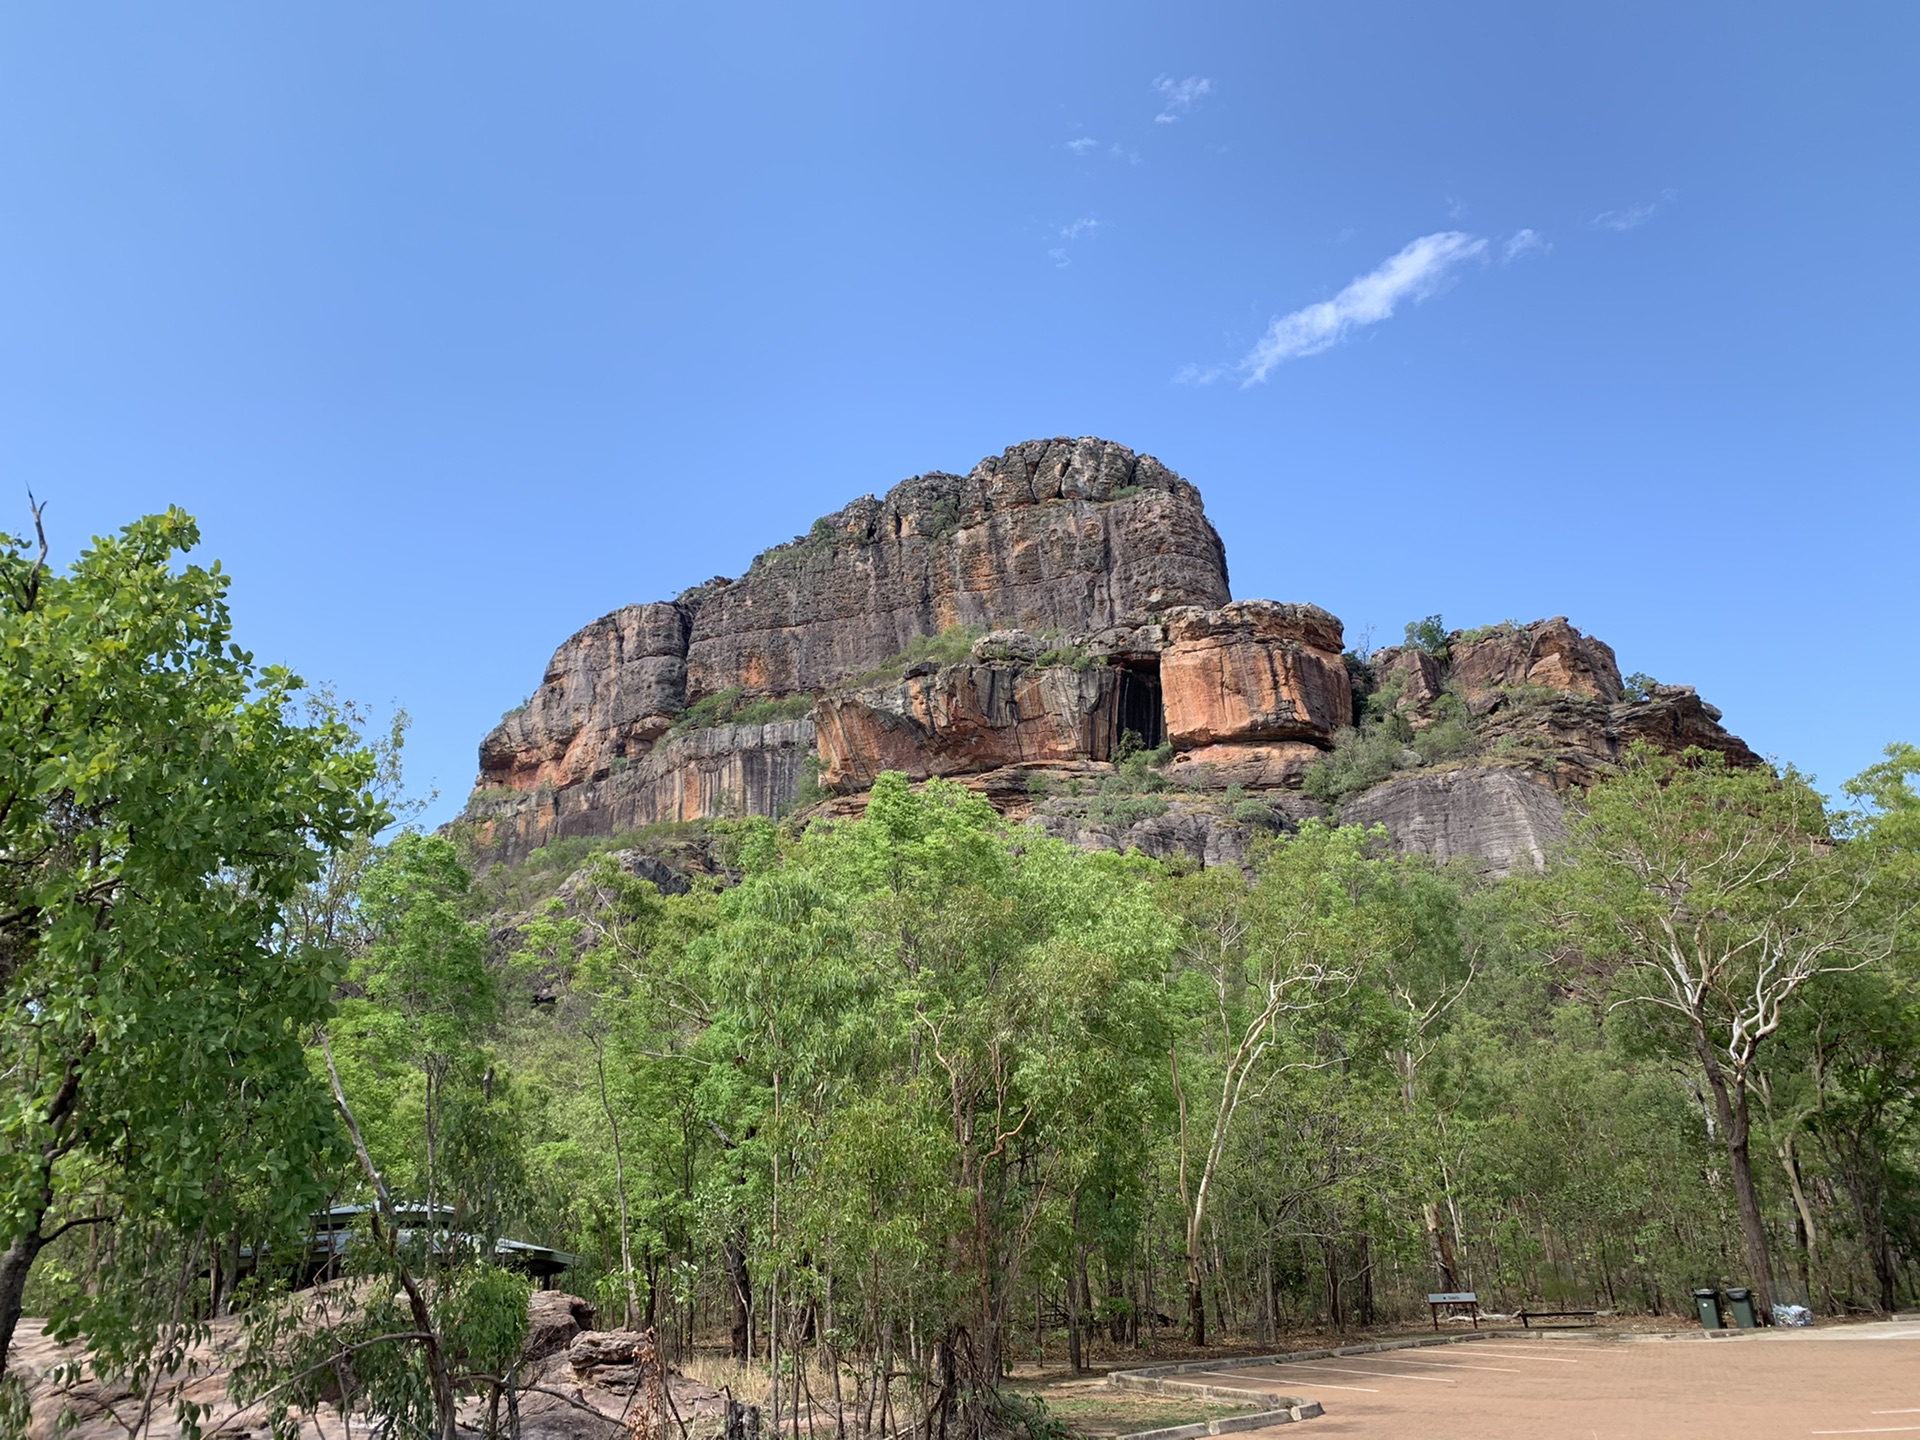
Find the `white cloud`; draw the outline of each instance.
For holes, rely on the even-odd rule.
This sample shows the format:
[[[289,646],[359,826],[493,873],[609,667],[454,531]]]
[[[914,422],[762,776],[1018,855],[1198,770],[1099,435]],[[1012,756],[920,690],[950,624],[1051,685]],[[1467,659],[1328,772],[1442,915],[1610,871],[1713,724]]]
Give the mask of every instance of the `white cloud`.
[[[1448,196],[1445,201],[1448,217],[1452,219],[1461,219],[1467,214],[1469,208],[1466,202],[1456,197]]]
[[[1273,319],[1257,345],[1232,368],[1244,376],[1243,387],[1264,381],[1273,369],[1286,361],[1316,354],[1342,342],[1354,329],[1386,320],[1403,301],[1419,302],[1440,291],[1454,267],[1485,252],[1487,240],[1451,230],[1420,237],[1372,271],[1353,280],[1333,298]],[[1190,367],[1181,374],[1188,383],[1208,383],[1225,372],[1221,369],[1203,371]]]
[[[1080,218],[1061,228],[1058,232],[1061,239],[1074,241],[1102,227],[1103,222],[1094,217],[1089,216]]]
[[[1047,253],[1049,258],[1053,260],[1057,268],[1063,268],[1071,264],[1071,259],[1067,251],[1063,248],[1052,248]]]
[[[1629,231],[1647,222],[1656,212],[1657,206],[1653,204],[1630,206],[1623,210],[1609,210],[1596,215],[1590,223],[1591,227],[1620,232]]]
[[[1090,137],[1081,137],[1065,143],[1065,148],[1077,155],[1083,155],[1098,145],[1098,141]]]
[[[1174,123],[1191,110],[1198,100],[1212,92],[1212,80],[1194,75],[1179,81],[1163,75],[1152,81],[1152,88],[1163,96],[1163,109],[1155,117],[1156,123],[1167,124]]]
[[[1511,236],[1502,247],[1502,262],[1507,263],[1532,253],[1548,253],[1552,247],[1538,232],[1530,228],[1522,228]]]
[[[1140,164],[1142,157],[1136,152],[1128,150],[1116,142],[1109,151],[1110,156],[1116,160],[1125,160],[1134,165]]]

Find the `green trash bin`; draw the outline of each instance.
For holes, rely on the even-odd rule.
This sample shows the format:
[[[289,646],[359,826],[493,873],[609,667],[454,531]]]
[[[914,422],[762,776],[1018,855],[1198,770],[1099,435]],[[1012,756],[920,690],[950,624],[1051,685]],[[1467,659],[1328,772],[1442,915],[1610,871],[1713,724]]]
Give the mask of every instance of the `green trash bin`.
[[[1724,1293],[1736,1328],[1750,1329],[1759,1327],[1759,1316],[1753,1301],[1752,1292],[1748,1288],[1731,1287]]]
[[[1724,1328],[1720,1313],[1718,1292],[1710,1288],[1694,1288],[1692,1294],[1703,1329],[1712,1330]]]

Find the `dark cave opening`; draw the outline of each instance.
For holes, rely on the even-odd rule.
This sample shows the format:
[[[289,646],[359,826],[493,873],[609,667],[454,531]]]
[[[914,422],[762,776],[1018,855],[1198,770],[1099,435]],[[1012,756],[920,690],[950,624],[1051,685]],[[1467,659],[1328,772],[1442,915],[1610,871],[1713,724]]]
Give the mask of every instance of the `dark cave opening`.
[[[1167,736],[1159,673],[1158,658],[1154,658],[1120,663],[1120,683],[1114,744],[1128,731],[1136,732],[1147,749],[1159,746]]]

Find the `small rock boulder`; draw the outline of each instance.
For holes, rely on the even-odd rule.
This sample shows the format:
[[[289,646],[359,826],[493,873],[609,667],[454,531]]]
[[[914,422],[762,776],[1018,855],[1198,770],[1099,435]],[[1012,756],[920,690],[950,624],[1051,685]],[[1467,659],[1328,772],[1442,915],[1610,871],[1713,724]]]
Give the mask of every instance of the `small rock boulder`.
[[[538,1291],[529,1300],[529,1328],[522,1355],[528,1361],[540,1360],[567,1350],[575,1339],[583,1333],[591,1330],[596,1313],[596,1306],[580,1297],[557,1291]]]

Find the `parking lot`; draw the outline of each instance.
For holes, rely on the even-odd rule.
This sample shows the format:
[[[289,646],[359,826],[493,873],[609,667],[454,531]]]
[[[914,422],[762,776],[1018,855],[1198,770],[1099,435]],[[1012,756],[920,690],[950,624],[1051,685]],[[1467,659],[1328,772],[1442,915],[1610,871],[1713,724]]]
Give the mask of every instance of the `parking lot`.
[[[1753,1435],[1775,1440],[1848,1435],[1920,1435],[1920,1324],[1899,1322],[1706,1338],[1623,1340],[1567,1334],[1503,1334],[1457,1344],[1189,1373],[1182,1380],[1228,1384],[1247,1379],[1320,1401],[1326,1413],[1304,1429],[1275,1429],[1272,1434],[1326,1437],[1430,1437],[1434,1440],[1692,1440],[1709,1435]]]

